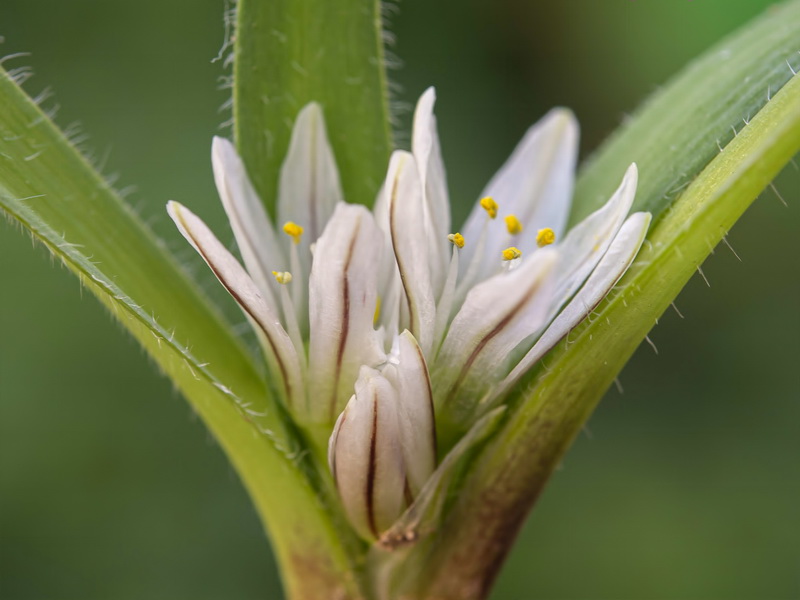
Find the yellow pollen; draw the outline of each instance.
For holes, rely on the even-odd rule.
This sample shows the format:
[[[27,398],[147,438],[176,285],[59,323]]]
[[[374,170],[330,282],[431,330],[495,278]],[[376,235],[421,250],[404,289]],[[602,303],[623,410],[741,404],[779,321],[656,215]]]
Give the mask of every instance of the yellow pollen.
[[[458,233],[450,234],[447,236],[449,241],[453,244],[459,248],[463,248],[465,244],[465,240],[462,234]]]
[[[299,244],[301,237],[305,228],[291,221],[287,221],[283,226],[283,231],[292,238],[295,244]]]
[[[373,319],[373,326],[376,326],[379,320],[382,301],[380,296],[378,296],[376,300],[376,305],[374,314]]]
[[[505,217],[505,221],[509,234],[514,235],[518,234],[522,232],[523,228],[522,224],[516,216],[512,214]]]
[[[280,284],[287,284],[292,281],[292,277],[291,273],[287,271],[285,272],[271,271],[276,280]]]
[[[491,219],[495,219],[497,215],[498,205],[492,197],[484,197],[480,202],[481,207],[485,210]]]
[[[554,231],[550,228],[541,229],[537,232],[536,241],[538,246],[543,247],[552,244],[556,241],[556,236]]]
[[[502,256],[504,261],[510,261],[521,257],[522,253],[518,248],[514,247],[509,247],[502,251]]]

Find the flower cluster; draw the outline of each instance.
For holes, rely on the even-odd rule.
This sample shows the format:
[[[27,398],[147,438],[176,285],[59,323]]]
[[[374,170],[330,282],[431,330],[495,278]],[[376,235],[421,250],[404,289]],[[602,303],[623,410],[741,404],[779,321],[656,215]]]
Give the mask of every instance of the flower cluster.
[[[268,217],[232,144],[216,137],[211,150],[215,180],[246,270],[196,215],[174,201],[167,208],[177,226],[244,311],[257,334],[284,405],[311,437],[329,437],[328,460],[345,510],[354,528],[366,539],[376,539],[417,499],[437,467],[437,456],[444,456],[481,416],[502,401],[509,389],[599,303],[631,264],[645,236],[651,215],[630,212],[637,184],[636,165],[630,166],[618,189],[604,206],[567,232],[579,132],[572,113],[556,108],[528,131],[504,166],[490,181],[463,227],[455,232],[451,223],[447,185],[433,109],[436,94],[429,88],[419,100],[414,117],[411,152],[394,151],[373,211],[344,201],[334,156],[328,140],[321,108],[311,103],[299,113],[280,175],[277,204],[277,231]]]

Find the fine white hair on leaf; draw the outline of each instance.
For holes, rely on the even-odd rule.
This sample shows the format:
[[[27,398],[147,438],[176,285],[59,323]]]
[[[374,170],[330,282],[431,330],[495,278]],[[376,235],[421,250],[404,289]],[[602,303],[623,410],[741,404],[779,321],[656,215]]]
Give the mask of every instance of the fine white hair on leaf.
[[[216,56],[211,59],[212,64],[223,60],[223,65],[227,66],[228,58],[234,53],[229,51],[233,46],[234,33],[236,24],[237,9],[235,0],[225,0],[223,15],[224,32],[223,41]]]
[[[211,58],[212,63],[221,62],[224,73],[218,77],[218,89],[223,91],[232,90],[234,86],[234,79],[231,71],[234,61],[233,41],[235,37],[235,31],[237,19],[237,11],[236,0],[225,0],[225,8],[223,12],[223,24],[224,30],[222,43],[215,57]],[[218,113],[230,114],[230,117],[221,122],[218,126],[219,131],[233,128],[234,120],[232,112],[234,102],[231,94],[223,101],[218,109]]]
[[[708,287],[710,288],[711,286],[709,281],[705,274],[700,265],[697,265],[696,269],[703,279]]]
[[[775,182],[770,182],[769,186],[770,188],[781,203],[786,207],[788,207],[788,203],[787,202],[780,193],[774,183]]]
[[[21,66],[6,71],[7,76],[17,85],[20,87],[34,75],[34,72],[32,68],[28,66]]]
[[[17,52],[0,57],[0,66],[4,66],[7,61],[14,60],[20,58],[27,58],[31,57],[31,53],[27,52]]]

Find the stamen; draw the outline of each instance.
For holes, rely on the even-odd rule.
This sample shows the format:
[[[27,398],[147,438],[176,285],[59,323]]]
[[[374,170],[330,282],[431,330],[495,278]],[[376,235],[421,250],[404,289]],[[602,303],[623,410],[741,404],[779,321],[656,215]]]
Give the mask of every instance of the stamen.
[[[290,272],[286,271],[285,272],[271,271],[276,280],[280,284],[289,284],[292,280],[292,276]]]
[[[491,219],[495,219],[497,215],[498,205],[495,200],[491,197],[485,197],[480,200],[480,205],[487,213]]]
[[[291,295],[294,305],[298,311],[303,312],[306,310],[305,297],[305,292],[306,286],[304,280],[304,272],[298,250],[302,247],[298,244],[303,228],[297,225],[299,232],[296,237],[293,236],[295,241],[290,248],[290,269],[295,275],[296,279],[292,285]],[[285,231],[287,226],[283,226]]]
[[[433,348],[434,353],[438,351],[439,346],[444,337],[444,333],[450,320],[455,293],[456,283],[459,267],[459,254],[458,249],[464,246],[463,236],[457,233],[447,237],[453,244],[452,254],[447,276],[443,289],[436,308],[436,316],[434,329]],[[462,242],[458,245],[458,237]]]
[[[538,247],[543,247],[552,244],[556,241],[556,236],[554,231],[550,228],[542,228],[537,233],[536,240]]]
[[[380,316],[381,307],[382,301],[380,296],[377,296],[375,309],[373,319],[373,326],[377,326]]]
[[[283,231],[292,238],[294,244],[299,244],[303,233],[304,229],[303,227],[291,221],[287,221],[283,226]]]
[[[502,256],[504,261],[510,261],[521,257],[522,253],[518,248],[514,247],[509,247],[502,251]]]
[[[523,228],[522,224],[519,220],[515,215],[511,214],[504,218],[508,232],[508,233],[512,235],[516,235],[522,232]]]
[[[463,298],[468,290],[473,284],[478,274],[484,258],[483,254],[487,241],[488,228],[490,221],[496,218],[499,207],[496,201],[491,197],[488,196],[481,199],[479,204],[487,213],[490,218],[483,222],[483,226],[477,242],[475,245],[475,251],[471,258],[464,275],[459,281],[455,291],[456,298]]]
[[[294,304],[287,289],[287,285],[291,282],[293,278],[291,272],[272,271],[273,276],[280,285],[280,295],[283,314],[288,334],[296,350],[301,363],[301,368],[305,371],[305,353]]]
[[[456,233],[447,235],[447,238],[453,245],[460,249],[464,247],[465,241],[464,237],[460,233],[456,232]]]
[[[475,246],[475,251],[467,267],[466,272],[459,280],[454,294],[458,298],[463,298],[467,290],[472,286],[474,281],[478,274],[482,262],[487,239],[488,227],[490,222],[487,218],[484,222],[477,242]],[[483,200],[481,202],[483,207]]]

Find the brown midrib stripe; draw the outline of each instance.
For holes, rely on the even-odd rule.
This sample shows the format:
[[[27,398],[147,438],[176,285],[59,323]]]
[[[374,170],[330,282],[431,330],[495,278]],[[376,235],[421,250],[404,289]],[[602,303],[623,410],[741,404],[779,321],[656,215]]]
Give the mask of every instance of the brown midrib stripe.
[[[411,298],[411,294],[409,294],[405,275],[403,265],[397,250],[394,233],[395,231],[394,225],[395,221],[395,199],[397,192],[397,188],[399,184],[399,177],[396,177],[390,195],[390,209],[389,213],[390,219],[390,227],[392,244],[392,248],[394,253],[406,298],[406,302],[409,313],[409,328],[415,336],[419,334],[415,325],[415,312]]]
[[[291,390],[291,384],[287,375],[287,370],[275,344],[261,320],[253,313],[242,299],[231,287],[227,280],[207,257],[206,253],[201,250],[200,252],[203,258],[214,274],[233,298],[258,325],[263,331],[278,364],[284,384],[287,396],[287,402],[292,405]],[[194,236],[190,236],[196,248],[201,248]],[[189,233],[189,229],[184,224],[184,229]]]
[[[231,209],[236,219],[239,223],[239,228],[247,244],[250,248],[250,251],[257,259],[259,255],[256,244],[249,234],[248,228],[244,226],[242,217],[235,209]],[[260,260],[255,260],[258,264],[260,274],[265,280],[268,280],[268,273],[264,271],[263,265]],[[227,177],[224,181],[225,188],[229,197],[232,198],[234,194],[232,194],[230,186],[228,184]]]
[[[437,450],[437,440],[436,427],[434,417],[435,415],[432,389],[429,374],[424,356],[418,344],[415,344],[415,349],[418,355],[420,362],[424,369],[425,381],[428,394],[429,405],[432,419],[432,425],[431,429],[434,459],[434,465],[436,464]]]
[[[343,270],[343,286],[342,290],[343,298],[343,306],[342,331],[339,346],[337,350],[336,365],[334,376],[334,384],[332,392],[332,398],[330,404],[329,417],[332,421],[335,417],[336,407],[338,395],[338,389],[340,378],[344,352],[349,332],[350,300],[348,272],[353,255],[355,245],[360,231],[361,221],[359,218],[348,250],[348,253]]]
[[[445,403],[449,403],[460,387],[460,385],[465,379],[466,373],[487,344],[494,337],[512,320],[540,286],[540,282],[538,280],[528,291],[528,292],[498,324],[493,329],[493,330],[482,339],[473,351],[462,368],[457,378],[454,386],[449,393]]]
[[[378,412],[377,391],[373,390],[373,415],[371,436],[370,441],[369,464],[365,489],[368,524],[370,530],[375,537],[379,537],[375,520],[374,507],[374,491],[376,475],[377,432]]]

